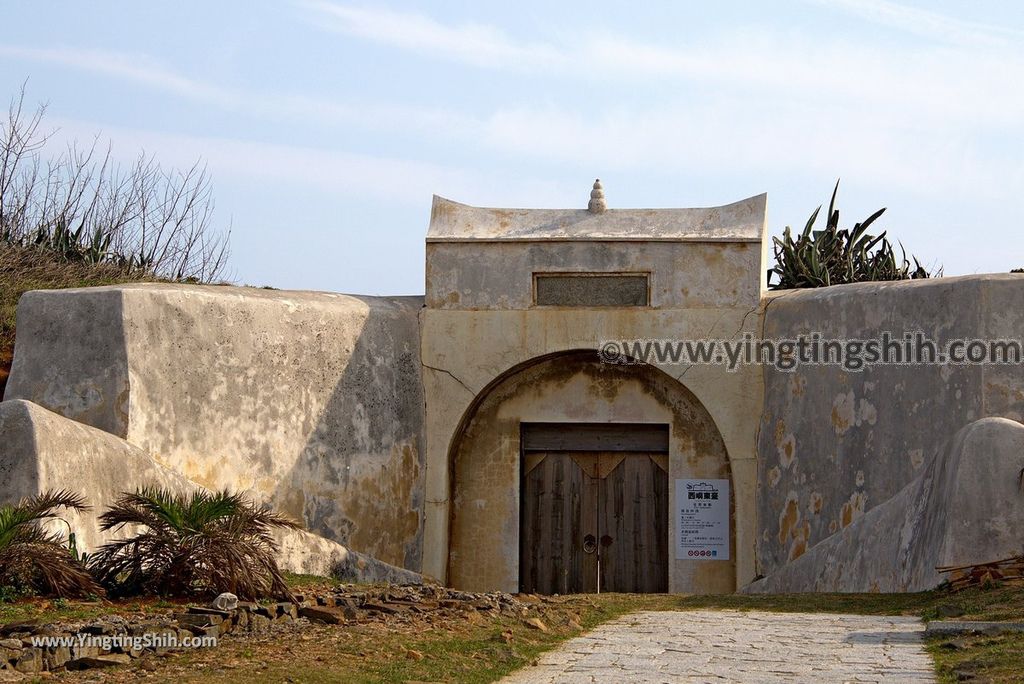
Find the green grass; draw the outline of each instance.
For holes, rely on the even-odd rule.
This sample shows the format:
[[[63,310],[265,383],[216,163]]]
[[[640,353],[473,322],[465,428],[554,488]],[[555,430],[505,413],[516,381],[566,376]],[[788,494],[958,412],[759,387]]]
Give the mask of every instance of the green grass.
[[[128,274],[112,265],[90,265],[82,263],[69,263],[58,260],[48,253],[33,249],[17,248],[0,243],[0,397],[3,393],[13,356],[16,326],[16,307],[21,295],[30,290],[47,289],[59,289],[111,285],[141,280],[139,276]]]
[[[324,577],[316,575],[298,574],[285,572],[283,574],[288,585],[295,591],[301,593],[304,591],[321,590],[327,590],[342,584],[340,581],[333,578]]]
[[[1017,633],[992,636],[974,635],[957,638],[941,637],[928,639],[927,650],[935,661],[939,682],[943,684],[968,680],[1005,684],[1021,682],[1024,677],[1024,634]]]
[[[36,599],[24,599],[19,601],[0,603],[0,624],[6,624],[22,622],[34,622],[43,623],[86,620],[113,614],[163,614],[182,609],[187,604],[183,602],[171,602],[160,599],[152,599],[112,602],[104,600],[87,601]]]
[[[957,619],[972,620],[1024,620],[1024,588],[1019,585],[1007,585],[988,588],[972,588],[956,593],[941,591],[899,594],[868,593],[864,594],[808,594],[691,596],[680,599],[679,609],[707,608],[790,612],[828,612],[885,615],[913,615],[928,621],[937,619],[942,615],[958,615]]]

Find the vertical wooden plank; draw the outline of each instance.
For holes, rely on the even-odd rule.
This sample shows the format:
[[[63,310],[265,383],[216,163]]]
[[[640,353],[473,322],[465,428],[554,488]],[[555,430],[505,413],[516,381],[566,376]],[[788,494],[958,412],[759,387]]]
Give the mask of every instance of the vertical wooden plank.
[[[582,559],[580,571],[580,591],[586,593],[594,593],[598,591],[599,584],[598,571],[598,562],[600,549],[599,542],[600,538],[598,516],[599,510],[600,480],[597,476],[592,477],[591,473],[595,474],[598,469],[598,459],[596,454],[593,459],[593,468],[588,468],[587,473],[583,474],[583,495],[580,507],[583,518],[580,532],[573,542],[582,555]],[[588,535],[592,535],[598,543],[598,550],[593,553],[583,553],[584,538]]]
[[[542,570],[542,578],[541,589],[544,594],[557,593],[561,587],[561,581],[565,571],[565,554],[561,541],[565,515],[565,459],[550,456],[551,465],[547,471],[548,487],[551,493],[544,522],[542,527],[544,544],[549,550],[549,561]]]
[[[654,510],[652,514],[654,523],[652,527],[652,547],[654,551],[651,559],[653,580],[647,592],[667,592],[669,588],[668,576],[669,560],[669,478],[667,469],[663,469],[656,462],[652,472],[652,484],[654,495]]]
[[[521,503],[520,526],[520,591],[530,593],[535,591],[539,581],[538,572],[541,563],[540,536],[541,505],[543,494],[541,487],[543,469],[536,466],[527,470],[522,478],[520,498]],[[544,465],[542,460],[538,465]]]

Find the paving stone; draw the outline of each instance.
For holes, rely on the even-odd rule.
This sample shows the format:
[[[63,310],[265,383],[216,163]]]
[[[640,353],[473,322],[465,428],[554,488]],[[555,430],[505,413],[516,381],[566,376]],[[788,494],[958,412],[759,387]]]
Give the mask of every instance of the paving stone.
[[[575,684],[579,682],[627,681],[659,683],[725,681],[741,684],[797,682],[876,682],[918,684],[935,682],[932,663],[923,646],[924,625],[916,618],[813,614],[724,611],[641,612],[624,616],[569,641],[539,659],[537,666],[529,666],[501,680],[506,684]]]

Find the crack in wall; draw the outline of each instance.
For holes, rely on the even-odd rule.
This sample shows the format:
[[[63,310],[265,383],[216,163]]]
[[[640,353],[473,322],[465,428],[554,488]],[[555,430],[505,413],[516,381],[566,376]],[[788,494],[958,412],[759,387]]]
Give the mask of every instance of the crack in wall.
[[[445,369],[432,366],[422,362],[422,366],[427,369],[443,373],[455,380],[460,385],[473,397],[475,397],[477,393],[469,387],[466,383],[449,371]]]

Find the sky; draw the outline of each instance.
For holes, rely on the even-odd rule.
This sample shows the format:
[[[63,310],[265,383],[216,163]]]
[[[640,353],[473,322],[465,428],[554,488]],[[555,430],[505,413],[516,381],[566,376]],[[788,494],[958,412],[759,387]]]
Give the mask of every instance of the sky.
[[[987,1],[794,0],[787,2],[513,2],[352,3],[341,0],[179,2],[0,0],[0,44],[0,98],[13,96],[27,79],[28,101],[48,103],[47,122],[58,131],[52,142],[110,140],[116,157],[130,162],[142,149],[167,165],[188,167],[201,158],[212,174],[217,225],[232,227],[231,279],[241,284],[384,295],[423,293],[424,244],[433,193],[474,206],[585,208],[594,177],[601,177],[610,208],[717,206],[767,191],[770,234],[803,224],[841,177],[838,207],[850,225],[887,206],[879,225],[929,267],[943,266],[947,275],[1006,271],[1024,264],[1024,3]]]

